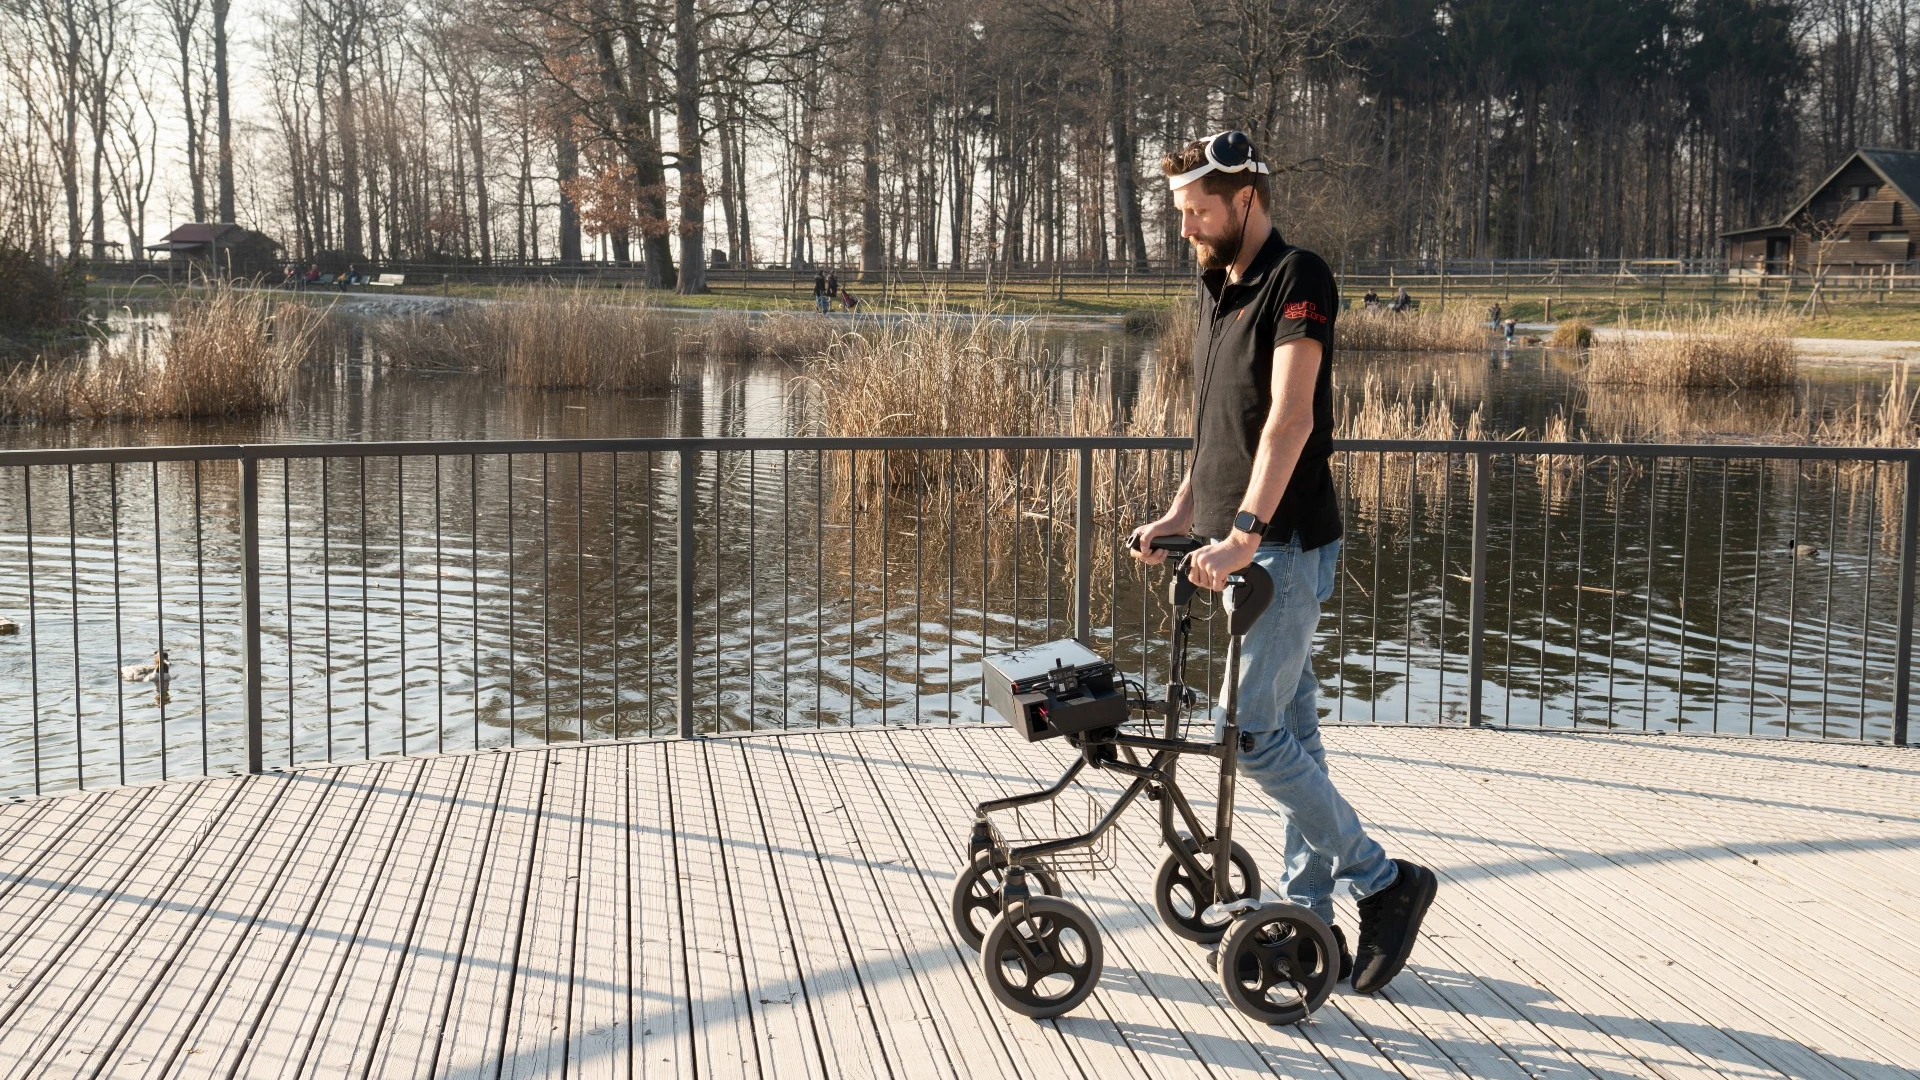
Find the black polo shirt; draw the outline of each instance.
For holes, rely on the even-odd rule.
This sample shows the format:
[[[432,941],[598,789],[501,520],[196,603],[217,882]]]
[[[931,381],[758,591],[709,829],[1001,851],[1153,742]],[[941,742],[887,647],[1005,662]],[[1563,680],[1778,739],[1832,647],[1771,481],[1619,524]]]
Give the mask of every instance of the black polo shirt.
[[[1272,407],[1273,354],[1277,346],[1306,336],[1321,343],[1322,354],[1313,397],[1313,426],[1266,534],[1269,541],[1284,542],[1298,532],[1303,549],[1317,548],[1341,537],[1342,525],[1329,463],[1333,433],[1331,372],[1338,293],[1331,270],[1317,254],[1289,245],[1274,229],[1239,281],[1228,284],[1224,269],[1204,272],[1199,291],[1199,326],[1195,346],[1195,454],[1191,472],[1196,535],[1226,538],[1248,487],[1262,429]]]

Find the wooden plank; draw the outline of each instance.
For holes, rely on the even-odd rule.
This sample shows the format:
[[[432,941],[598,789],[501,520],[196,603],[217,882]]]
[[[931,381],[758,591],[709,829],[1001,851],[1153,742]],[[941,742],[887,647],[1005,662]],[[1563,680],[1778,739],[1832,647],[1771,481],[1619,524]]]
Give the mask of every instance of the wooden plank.
[[[1462,949],[1479,939],[1487,950],[1466,970],[1484,970],[1484,965],[1512,965],[1520,987],[1550,988],[1566,1010],[1589,1021],[1602,1039],[1593,1039],[1579,1026],[1562,1027],[1590,1067],[1602,1064],[1647,1076],[1740,1075],[1762,1063],[1696,1010],[1697,996],[1677,996],[1672,983],[1688,974],[1665,967],[1656,976],[1635,961],[1638,926],[1620,922],[1593,890],[1598,881],[1569,882],[1586,877],[1557,856],[1542,858],[1547,849],[1520,836],[1509,842],[1501,837],[1517,832],[1510,818],[1522,816],[1518,808],[1503,805],[1496,814],[1486,804],[1502,802],[1500,794],[1474,782],[1459,784],[1472,797],[1457,797],[1448,785],[1393,769],[1384,779],[1354,768],[1341,780],[1386,804],[1422,793],[1426,804],[1397,814],[1404,821],[1449,821],[1455,829],[1475,833],[1503,859],[1526,867],[1526,873],[1460,877],[1447,866],[1463,854],[1453,840],[1404,841],[1411,851],[1455,848],[1454,860],[1418,853],[1414,857],[1437,865],[1445,890],[1467,894],[1433,908]],[[1531,920],[1481,918],[1468,925],[1448,917],[1457,905],[1461,910],[1558,912],[1561,918],[1545,922],[1552,932],[1537,932]],[[1682,1020],[1690,1037],[1682,1044],[1649,1018],[1654,1014]],[[1545,1019],[1519,992],[1503,995],[1527,1014]]]
[[[76,809],[68,826],[60,830],[59,843],[42,848],[5,878],[6,892],[0,896],[0,956],[8,960],[0,987],[0,1003],[16,979],[32,973],[28,935],[49,933],[52,919],[67,922],[82,915],[80,899],[90,897],[104,903],[107,889],[127,868],[127,860],[165,832],[198,793],[189,783],[142,790],[123,800],[73,797]]]
[[[661,1078],[692,1075],[695,1065],[685,950],[686,926],[682,918],[680,861],[676,841],[673,793],[667,779],[668,747],[665,743],[636,744],[629,748],[631,824],[628,834],[636,888],[631,930],[638,970],[635,980],[636,1076]]]
[[[444,829],[450,845],[410,928],[399,970],[386,988],[385,1023],[379,1028],[377,1044],[370,1048],[369,1075],[402,1079],[434,1074],[442,1021],[450,1008],[453,990],[474,924],[474,911],[487,868],[496,860],[496,837],[504,819],[516,811],[503,798],[515,756],[503,753],[482,753],[469,756],[468,784]]]
[[[827,1076],[810,1013],[806,983],[794,943],[803,928],[796,926],[786,904],[776,862],[769,852],[758,811],[759,800],[746,771],[739,740],[720,740],[702,745],[702,760],[727,861],[733,904],[738,911],[746,985],[757,1008],[760,1059],[773,1064],[784,1079]]]
[[[319,998],[325,1009],[313,1031],[311,1051],[306,1055],[306,1072],[318,1076],[364,1076],[379,1042],[391,1002],[390,994],[426,911],[425,899],[446,868],[452,824],[461,804],[474,792],[475,770],[473,757],[425,758],[417,786],[393,839],[379,857],[384,865],[377,868],[356,922],[343,943],[347,956],[335,968],[334,983]]]
[[[517,952],[517,941],[535,858],[551,754],[534,750],[509,753],[508,776],[502,799],[502,814],[471,915],[471,924],[438,1031],[436,1048],[430,1060],[433,1073],[493,1075],[503,1057],[503,1038],[511,1005],[509,988]]]
[[[578,871],[583,881],[576,950],[576,970],[569,1006],[573,1020],[567,1032],[568,1074],[592,1080],[627,1078],[633,1064],[632,995],[634,988],[633,942],[629,930],[634,878],[629,830],[630,748],[609,745],[586,751],[586,782],[582,824],[585,839]]]
[[[314,873],[316,887],[298,903],[280,905],[290,929],[271,961],[249,966],[248,977],[258,989],[238,1032],[238,1053],[231,1058],[244,1073],[292,1077],[300,1075],[308,1064],[313,1029],[321,1022],[340,966],[345,962],[354,932],[374,894],[427,766],[419,758],[345,770],[334,777],[334,793],[354,806]]]
[[[929,957],[928,969],[940,979],[932,995],[944,1007],[941,1019],[968,1059],[991,1055],[1001,1067],[1021,1076],[1049,1073],[1080,1074],[1079,1066],[1063,1047],[1057,1031],[1018,1020],[999,1005],[978,976],[978,954],[959,940],[948,913],[954,873],[965,863],[966,828],[971,822],[970,808],[959,805],[950,786],[939,785],[944,802],[936,802],[925,776],[940,767],[909,760],[901,748],[903,734],[885,730],[848,742],[858,754],[867,779],[868,808],[852,818],[869,835],[876,831],[902,846],[901,865],[910,873],[880,877],[915,954]],[[991,1032],[993,1042],[971,1039],[972,1032]],[[848,790],[858,793],[860,786],[849,781]],[[932,962],[944,954],[946,963]]]
[[[675,823],[674,834],[680,869],[680,907],[692,1029],[700,1071],[722,1076],[751,1075],[773,1065],[759,1057],[756,1009],[745,978],[738,920],[740,910],[728,876],[713,808],[713,793],[708,790],[698,744],[677,741],[664,746]]]
[[[231,952],[258,920],[272,918],[272,883],[292,859],[313,812],[325,796],[325,784],[304,784],[283,776],[246,780],[250,797],[274,800],[250,828],[242,815],[224,826],[240,829],[225,857],[213,855],[205,883],[169,891],[164,896],[168,917],[140,929],[137,946],[117,964],[111,980],[94,994],[120,1004],[116,1014],[97,1018],[98,1028],[115,1033],[90,1049],[90,1058],[123,1075],[167,1071],[165,1063],[183,1053],[185,1034],[231,969]]]
[[[529,901],[520,929],[512,996],[508,1002],[504,1060],[498,1074],[503,1078],[558,1076],[564,1073],[573,978],[578,957],[574,946],[581,877],[587,872],[581,863],[582,827],[587,751],[570,748],[545,751],[550,763]]]
[[[150,847],[155,856],[137,860],[138,870],[112,891],[112,903],[96,909],[35,1000],[6,1021],[6,1036],[0,1039],[0,1060],[15,1060],[25,1072],[41,1065],[62,1071],[110,1055],[131,1027],[152,1016],[146,1006],[152,981],[179,961],[181,947],[232,882],[261,836],[271,832],[273,815],[289,792],[285,782],[206,781],[191,812],[168,822],[172,827],[156,835]],[[19,1041],[31,1033],[35,1040],[30,1050]]]
[[[892,1075],[888,1048],[878,1027],[862,972],[852,955],[825,861],[833,857],[817,840],[802,804],[814,795],[798,791],[784,759],[783,739],[740,740],[741,756],[760,801],[757,809],[766,844],[778,874],[787,911],[797,932],[793,947],[807,977],[808,1008],[827,1074],[838,1077],[886,1077]]]
[[[1715,861],[1686,858],[1652,873],[1623,868],[1593,848],[1631,848],[1636,843],[1686,851],[1700,826],[1691,819],[1674,820],[1659,804],[1641,805],[1631,797],[1615,800],[1602,810],[1572,819],[1551,787],[1517,774],[1500,793],[1518,811],[1511,824],[1525,842],[1557,848],[1584,880],[1579,903],[1590,908],[1594,899],[1607,898],[1606,911],[1614,925],[1651,947],[1641,951],[1677,961],[1668,979],[1699,982],[1698,989],[1684,996],[1694,1008],[1716,999],[1729,979],[1744,978],[1759,992],[1787,997],[1805,1017],[1799,1038],[1813,1045],[1877,1048],[1883,1053],[1901,1051],[1920,1062],[1920,1042],[1878,1015],[1843,1003],[1852,981],[1826,973],[1846,960],[1829,955],[1827,938],[1775,932],[1781,911],[1764,880],[1720,889]],[[1663,835],[1649,835],[1637,820],[1650,814],[1677,827]],[[1758,1020],[1743,1001],[1722,999],[1738,1013],[1719,1013],[1723,1022],[1733,1022],[1733,1015]],[[1719,940],[1680,928],[1690,912],[1702,929],[1717,925]],[[1881,978],[1882,1002],[1906,996]],[[1720,968],[1713,979],[1697,979],[1693,972]],[[1777,976],[1794,971],[1790,986]],[[1628,876],[1635,880],[1631,889],[1620,883]]]
[[[802,743],[791,743],[788,757],[803,787],[819,787],[823,796],[844,809],[820,822],[823,837],[837,835],[845,850],[861,859],[843,864],[864,889],[872,913],[864,923],[870,932],[882,933],[904,975],[914,1011],[923,1014],[929,1049],[940,1052],[958,1075],[990,1077],[1021,1073],[1001,1032],[991,1041],[982,1037],[981,1027],[1002,1028],[1011,1021],[995,1007],[989,1011],[985,989],[972,975],[978,956],[957,943],[944,918],[953,856],[943,853],[936,867],[916,865],[914,848],[899,830],[888,826],[889,804],[913,797],[911,785],[884,791],[878,788],[861,744],[881,751],[888,747],[871,732],[826,734],[808,741],[813,757],[795,758]],[[947,1015],[948,1005],[964,1001],[970,1006],[959,1023]]]

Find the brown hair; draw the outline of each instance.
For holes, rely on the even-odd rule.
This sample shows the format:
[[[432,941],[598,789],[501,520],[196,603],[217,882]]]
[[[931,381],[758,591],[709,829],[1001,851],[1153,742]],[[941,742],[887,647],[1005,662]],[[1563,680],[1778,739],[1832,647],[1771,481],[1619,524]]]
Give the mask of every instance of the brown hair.
[[[1207,193],[1231,200],[1240,189],[1251,186],[1254,190],[1254,197],[1262,208],[1271,206],[1271,176],[1250,171],[1235,173],[1209,172],[1195,182]],[[1170,177],[1184,173],[1207,163],[1206,150],[1207,140],[1196,140],[1188,143],[1179,150],[1160,159],[1160,167],[1163,175]],[[1253,153],[1253,161],[1265,161],[1256,148]]]

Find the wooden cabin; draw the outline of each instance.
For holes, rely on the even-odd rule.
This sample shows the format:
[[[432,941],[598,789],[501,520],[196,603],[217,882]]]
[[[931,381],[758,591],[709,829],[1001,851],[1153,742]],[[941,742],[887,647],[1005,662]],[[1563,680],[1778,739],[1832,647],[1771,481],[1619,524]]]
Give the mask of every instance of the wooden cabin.
[[[232,223],[187,223],[176,228],[156,244],[148,245],[146,251],[157,254],[166,253],[172,261],[193,263],[204,270],[220,274],[230,273],[238,276],[273,275],[278,268],[281,245],[266,235]]]
[[[1821,268],[1844,274],[1886,272],[1889,266],[1905,266],[1917,258],[1913,232],[1920,221],[1920,151],[1867,148],[1858,149],[1777,224],[1722,233],[1725,257],[1731,272],[1762,274],[1806,273]]]

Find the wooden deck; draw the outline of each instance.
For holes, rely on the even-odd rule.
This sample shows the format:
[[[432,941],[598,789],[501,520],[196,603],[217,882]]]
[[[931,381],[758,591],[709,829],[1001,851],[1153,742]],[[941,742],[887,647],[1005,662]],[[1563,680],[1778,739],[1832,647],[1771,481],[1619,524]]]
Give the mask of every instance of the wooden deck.
[[[0,1076],[388,1077],[661,1076],[1299,1077],[1313,1078],[1909,1077],[1920,1071],[1920,755],[1888,748],[1731,740],[1346,727],[1327,731],[1335,774],[1389,849],[1435,866],[1444,882],[1413,964],[1381,997],[1340,993],[1305,1026],[1269,1030],[1225,1007],[1200,950],[1161,931],[1148,892],[1156,859],[1150,818],[1138,813],[1117,847],[1118,872],[1069,877],[1069,894],[1096,913],[1106,934],[1106,975],[1090,1002],[1062,1021],[1032,1022],[998,1009],[945,922],[948,876],[960,857],[971,802],[1059,769],[1060,746],[1027,747],[1001,729],[880,730],[477,754],[98,792],[0,807]],[[1277,876],[1276,815],[1261,795],[1242,799],[1243,839]]]

